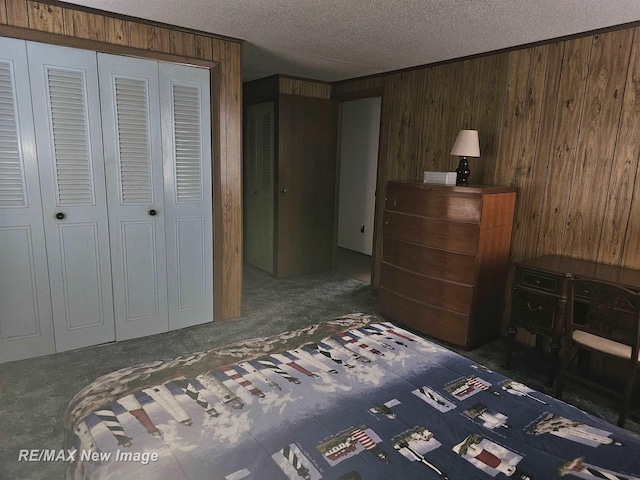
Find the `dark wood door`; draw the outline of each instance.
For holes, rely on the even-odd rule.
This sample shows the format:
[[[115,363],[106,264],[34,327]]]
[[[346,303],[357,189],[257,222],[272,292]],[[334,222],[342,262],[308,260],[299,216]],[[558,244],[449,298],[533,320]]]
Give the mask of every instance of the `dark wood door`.
[[[337,127],[337,102],[331,100],[291,95],[279,95],[277,168],[278,176],[276,219],[277,229],[276,264],[278,277],[283,277],[332,269],[332,260],[334,236],[334,215],[336,176]]]

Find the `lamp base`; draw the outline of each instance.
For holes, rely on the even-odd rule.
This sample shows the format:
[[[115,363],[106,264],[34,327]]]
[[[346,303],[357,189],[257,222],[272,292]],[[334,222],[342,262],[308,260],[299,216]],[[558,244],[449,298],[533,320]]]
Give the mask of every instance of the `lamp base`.
[[[457,176],[456,181],[456,185],[461,186],[468,186],[468,178],[471,172],[469,166],[467,157],[462,157],[456,170]]]

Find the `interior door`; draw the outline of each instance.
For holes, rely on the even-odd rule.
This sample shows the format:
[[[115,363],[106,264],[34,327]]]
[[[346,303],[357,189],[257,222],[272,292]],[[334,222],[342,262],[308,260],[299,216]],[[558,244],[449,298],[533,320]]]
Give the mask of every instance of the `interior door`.
[[[161,148],[158,73],[158,62],[149,60],[105,54],[98,54],[98,63],[102,115],[113,283],[116,339],[122,340],[168,331],[168,321],[162,156]]]
[[[159,67],[160,93],[164,166],[165,223],[166,233],[169,330],[213,321],[213,262],[212,219],[211,157],[210,98],[209,70],[160,62]]]
[[[274,273],[274,219],[275,215],[274,206],[274,101],[247,106],[245,116],[245,145],[244,149],[245,199],[245,257],[247,262],[270,273]]]
[[[334,214],[336,169],[337,123],[337,102],[331,100],[292,95],[280,95],[279,105],[278,164],[277,237],[277,276],[282,277],[299,274],[330,270],[332,266],[334,235]]]
[[[53,324],[48,278],[47,260],[37,164],[25,42],[20,40],[0,38],[0,362],[11,361],[55,352]]]
[[[77,49],[27,42],[27,48],[39,165],[56,345],[57,352],[115,340],[108,226],[96,53]]]

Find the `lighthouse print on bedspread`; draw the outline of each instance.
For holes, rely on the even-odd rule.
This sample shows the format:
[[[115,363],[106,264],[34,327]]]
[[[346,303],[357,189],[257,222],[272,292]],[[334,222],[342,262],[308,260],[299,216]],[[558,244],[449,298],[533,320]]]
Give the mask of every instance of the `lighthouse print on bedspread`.
[[[116,478],[264,480],[451,479],[513,479],[594,478],[640,480],[639,437],[488,369],[396,325],[368,315],[354,314],[272,337],[249,340],[210,351],[129,367],[99,378],[76,395],[67,409],[65,447],[79,451],[67,469],[68,479]]]

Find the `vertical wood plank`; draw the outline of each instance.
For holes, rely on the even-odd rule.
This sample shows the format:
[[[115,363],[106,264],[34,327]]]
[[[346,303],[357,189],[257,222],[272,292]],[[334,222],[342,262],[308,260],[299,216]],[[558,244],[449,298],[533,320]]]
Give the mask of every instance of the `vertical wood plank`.
[[[130,47],[148,50],[155,50],[155,30],[153,26],[127,21],[127,27],[129,34],[129,45]]]
[[[0,24],[7,24],[7,18],[6,1],[4,0],[0,0]]]
[[[241,47],[238,43],[214,39],[214,60],[219,62],[223,70],[220,85],[220,123],[219,127],[220,149],[220,194],[222,201],[222,209],[221,216],[223,236],[222,283],[223,288],[222,309],[223,318],[231,318],[241,315],[242,265],[242,200],[241,196],[242,174],[241,143],[242,107],[241,60]]]
[[[475,59],[462,61],[462,67],[460,89],[458,97],[458,118],[457,120],[459,129],[470,129],[474,127],[473,111],[474,107],[475,90],[475,86],[477,79],[478,61]]]
[[[528,213],[523,219],[528,225],[520,257],[523,259],[535,256],[540,230],[542,209],[546,199],[545,190],[547,183],[550,157],[553,138],[553,132],[558,96],[559,83],[564,53],[564,43],[549,44],[549,50],[545,80],[542,109],[538,139],[535,148],[535,163],[533,167],[530,197],[528,203]]]
[[[105,42],[106,37],[105,32],[105,19],[103,16],[77,10],[64,9],[64,20],[65,34],[73,37]]]
[[[199,59],[211,61],[213,60],[213,38],[201,35],[195,35],[195,57]]]
[[[461,68],[460,89],[458,97],[458,118],[453,126],[456,131],[463,129],[477,129],[473,115],[475,95],[475,87],[477,79],[478,61],[475,59],[463,61]],[[449,155],[449,166],[447,171],[455,171],[459,162],[459,158]],[[475,168],[476,159],[471,159],[471,169]]]
[[[27,3],[30,28],[41,31],[58,34],[62,34],[64,29],[63,24],[63,15],[61,7],[36,2],[28,1]]]
[[[487,105],[492,105],[491,120],[487,125],[487,129],[485,135],[485,144],[481,143],[482,184],[489,185],[495,185],[495,180],[498,161],[498,155],[500,135],[500,127],[504,113],[506,94],[506,86],[508,70],[508,53],[503,53],[496,56],[490,90],[493,94],[484,93],[490,96],[486,98]]]
[[[540,214],[541,223],[536,255],[562,254],[562,249],[569,196],[572,187],[573,175],[585,90],[585,84],[592,41],[591,36],[568,41],[565,45],[553,133],[551,152],[544,195],[545,201]]]
[[[475,185],[482,185],[487,158],[493,154],[495,157],[495,152],[491,152],[492,145],[488,144],[493,130],[492,125],[492,120],[495,115],[495,106],[494,104],[497,90],[494,86],[494,73],[496,56],[486,56],[477,59],[477,70],[474,89],[474,102],[472,115],[473,123],[470,127],[478,130],[481,157],[473,161],[473,165],[469,179],[469,183]]]
[[[618,265],[623,264],[632,268],[640,268],[640,183],[638,179],[638,160],[640,153],[640,76],[640,28],[635,28],[629,68],[626,79],[621,116],[612,168],[611,180],[603,222],[603,232],[600,242],[601,246],[598,260],[606,263]],[[606,245],[607,249],[602,248]]]
[[[195,57],[195,39],[194,35],[186,32],[172,30],[170,37],[170,49],[171,53],[182,56]]]
[[[441,171],[452,171],[452,165],[457,166],[460,158],[451,156],[450,152],[452,148],[459,130],[458,120],[459,116],[459,110],[458,95],[460,90],[462,79],[462,62],[457,62],[437,67],[441,69],[440,74],[440,97],[437,106],[438,119],[432,131],[434,146],[435,144],[435,161],[437,166],[436,170]]]
[[[563,254],[594,260],[598,259],[604,211],[606,203],[608,182],[611,176],[611,170],[616,137],[622,104],[623,91],[628,66],[633,30],[626,29],[595,36],[594,38],[586,90],[586,100],[580,130],[581,140],[578,149],[574,181],[575,187],[571,192]],[[603,245],[602,258],[608,258],[608,246]]]
[[[510,52],[508,64],[506,92],[506,97],[500,132],[500,140],[495,182],[498,185],[514,185],[521,142],[523,124],[526,107],[525,103],[531,59],[531,49],[523,49]]]
[[[413,71],[395,74],[390,83],[389,94],[395,103],[392,113],[394,126],[389,136],[389,151],[394,160],[392,168],[388,173],[388,179],[410,181],[415,180],[416,165],[419,164],[418,155],[419,149],[415,147],[419,144],[418,138],[422,127],[420,118],[415,114],[415,105],[421,103],[424,93],[417,85],[420,77]]]
[[[7,24],[11,26],[26,28],[29,28],[29,22],[27,5],[26,0],[6,0],[6,6]]]
[[[529,216],[533,174],[536,159],[535,155],[541,121],[541,116],[544,94],[545,75],[547,70],[548,55],[549,49],[548,44],[531,49],[531,59],[524,107],[521,139],[515,176],[512,183],[518,190],[512,237],[512,259],[516,261],[524,259],[523,248],[530,225]]]
[[[171,49],[170,44],[171,44],[170,37],[170,30],[166,28],[157,27],[153,27],[154,34],[154,45],[153,49],[158,52],[165,53],[171,53]]]
[[[438,123],[438,117],[437,106],[439,95],[440,69],[436,68],[424,69],[424,77],[422,87],[424,90],[424,95],[421,105],[417,105],[422,111],[420,131],[419,136],[421,144],[420,163],[418,172],[416,172],[416,176],[419,180],[423,175],[422,171],[438,171],[439,165],[437,158],[436,146],[433,136],[433,127]]]
[[[105,25],[106,41],[109,43],[119,45],[129,45],[129,22],[121,19],[110,17],[105,17]]]

